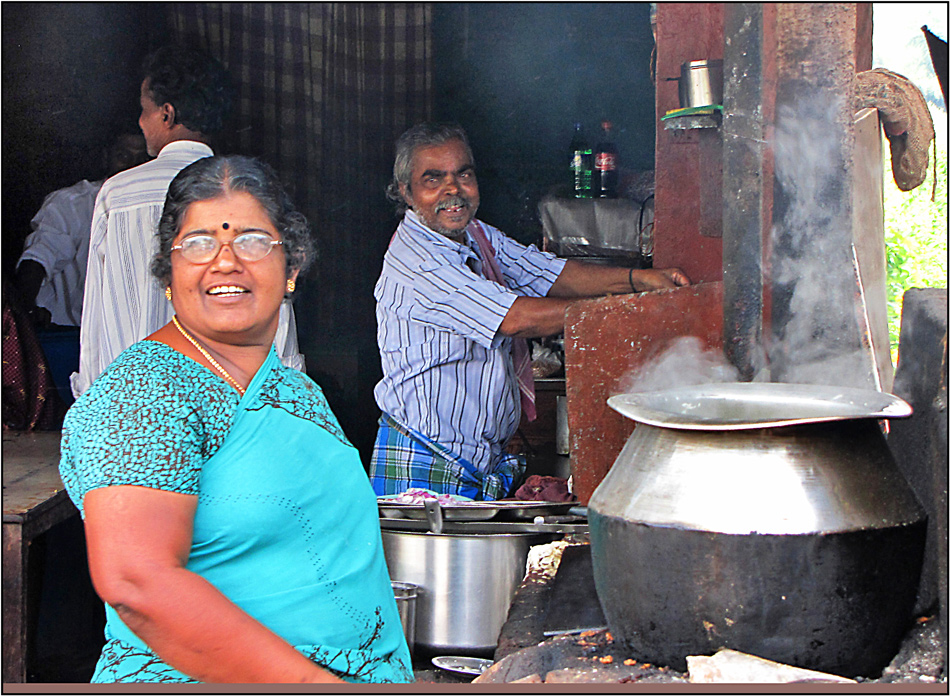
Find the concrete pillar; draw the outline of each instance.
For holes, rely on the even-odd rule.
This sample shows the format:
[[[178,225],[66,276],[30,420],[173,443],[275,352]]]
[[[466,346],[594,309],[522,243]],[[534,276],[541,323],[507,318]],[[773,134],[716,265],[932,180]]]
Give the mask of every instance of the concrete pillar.
[[[898,466],[913,488],[928,514],[927,543],[916,609],[918,614],[930,614],[937,611],[939,606],[944,646],[946,650],[948,576],[947,537],[948,493],[947,386],[948,297],[947,289],[910,289],[904,294],[899,349],[899,359],[894,380],[894,393],[909,402],[915,411],[910,418],[891,420],[888,443]]]

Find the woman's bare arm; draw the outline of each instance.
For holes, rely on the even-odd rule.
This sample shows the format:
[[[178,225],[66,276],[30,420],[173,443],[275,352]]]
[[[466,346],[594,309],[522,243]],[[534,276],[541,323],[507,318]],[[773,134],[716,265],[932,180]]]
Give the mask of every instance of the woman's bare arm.
[[[334,675],[313,663],[273,632],[239,608],[206,580],[185,568],[191,544],[197,497],[136,486],[116,486],[92,490],[84,497],[85,523],[90,571],[94,586],[102,599],[116,610],[123,622],[168,664],[199,681],[215,683],[294,683],[343,682]]]

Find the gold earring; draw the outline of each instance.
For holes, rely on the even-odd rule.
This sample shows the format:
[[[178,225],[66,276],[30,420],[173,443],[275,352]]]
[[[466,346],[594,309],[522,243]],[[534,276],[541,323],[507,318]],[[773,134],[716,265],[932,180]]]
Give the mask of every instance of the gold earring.
[[[295,290],[295,280],[293,279],[288,279],[287,282],[286,286],[288,294],[289,293],[293,293]]]
[[[165,295],[166,299],[170,302],[172,301],[172,292],[170,286],[167,286],[165,290]]]

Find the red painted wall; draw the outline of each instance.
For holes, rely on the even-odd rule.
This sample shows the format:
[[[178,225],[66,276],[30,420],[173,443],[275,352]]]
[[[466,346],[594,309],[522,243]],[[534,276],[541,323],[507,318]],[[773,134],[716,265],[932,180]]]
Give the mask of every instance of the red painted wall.
[[[654,267],[678,266],[684,270],[694,283],[722,280],[722,246],[720,238],[701,236],[700,231],[700,184],[709,175],[703,170],[715,161],[716,153],[702,148],[710,146],[708,138],[701,144],[699,131],[665,131],[660,118],[668,111],[679,107],[678,82],[666,79],[679,76],[682,63],[702,59],[721,59],[723,55],[723,3],[658,3],[657,8],[656,163]],[[721,148],[718,161],[721,168]]]

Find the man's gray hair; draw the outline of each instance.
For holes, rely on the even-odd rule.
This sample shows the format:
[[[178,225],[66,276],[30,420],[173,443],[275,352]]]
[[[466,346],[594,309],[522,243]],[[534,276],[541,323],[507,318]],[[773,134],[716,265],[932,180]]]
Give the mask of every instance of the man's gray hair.
[[[398,189],[401,183],[411,190],[412,159],[418,148],[440,145],[453,140],[459,140],[464,144],[472,164],[474,165],[474,160],[466,133],[458,124],[425,122],[414,126],[403,133],[396,141],[396,152],[393,170],[393,179],[386,188],[386,197],[396,204],[397,212],[403,212],[409,207]]]

